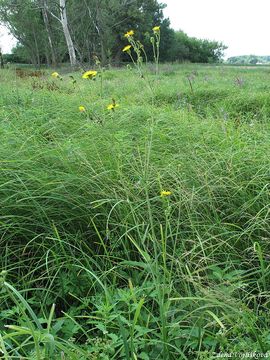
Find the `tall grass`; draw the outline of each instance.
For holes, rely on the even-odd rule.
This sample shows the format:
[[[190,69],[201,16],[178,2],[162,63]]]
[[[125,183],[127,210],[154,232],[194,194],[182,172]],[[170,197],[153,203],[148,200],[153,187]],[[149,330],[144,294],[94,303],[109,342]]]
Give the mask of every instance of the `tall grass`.
[[[269,305],[269,115],[268,85],[265,80],[269,70],[189,65],[181,66],[160,66],[159,79],[153,94],[143,87],[144,82],[129,70],[108,70],[103,73],[103,97],[99,98],[100,83],[81,80],[79,74],[72,74],[77,81],[75,88],[67,75],[53,86],[49,75],[34,85],[32,79],[16,79],[13,69],[0,72],[1,89],[0,108],[1,123],[0,222],[1,261],[0,324],[0,348],[4,359],[214,359],[216,354],[254,352],[265,353],[270,350],[268,309]],[[121,106],[110,113],[106,108],[113,97]],[[160,197],[161,190],[169,190],[172,194],[166,197]],[[87,107],[87,115],[78,111],[79,105]],[[240,86],[237,77],[245,79]],[[192,83],[191,90],[187,75]]]

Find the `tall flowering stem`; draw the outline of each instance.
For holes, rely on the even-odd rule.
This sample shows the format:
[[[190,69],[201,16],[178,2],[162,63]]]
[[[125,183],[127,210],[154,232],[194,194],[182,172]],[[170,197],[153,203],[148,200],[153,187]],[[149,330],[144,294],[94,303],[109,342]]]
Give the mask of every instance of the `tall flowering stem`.
[[[134,38],[134,31],[130,30],[123,36],[128,40],[129,44],[124,47],[122,51],[127,53],[131,59],[134,65],[137,69],[142,79],[148,80],[147,82],[151,91],[153,96],[154,96],[154,91],[152,85],[151,81],[147,77],[147,72],[143,72],[144,68],[143,67],[143,63],[144,59],[147,66],[147,61],[148,61],[146,52],[142,43]],[[160,26],[156,26],[152,28],[153,34],[150,38],[150,42],[152,43],[153,53],[155,64],[155,74],[157,79],[159,72],[160,43],[161,38],[160,33]],[[135,60],[133,56],[132,51],[137,55]],[[152,101],[154,102],[154,97],[153,97]]]
[[[156,76],[158,75],[159,71],[159,66],[160,48],[160,26],[156,26],[152,28],[154,35],[154,37],[151,37],[151,42],[153,47],[153,51],[156,68]]]
[[[143,54],[146,58],[146,62],[147,60],[146,53],[145,53],[143,44],[139,41],[134,39],[134,31],[130,29],[124,36],[128,41],[130,45],[125,46],[122,51],[127,52],[142,78],[144,77],[143,74],[142,68],[143,62]],[[134,58],[131,52],[132,47],[137,56],[136,61]]]

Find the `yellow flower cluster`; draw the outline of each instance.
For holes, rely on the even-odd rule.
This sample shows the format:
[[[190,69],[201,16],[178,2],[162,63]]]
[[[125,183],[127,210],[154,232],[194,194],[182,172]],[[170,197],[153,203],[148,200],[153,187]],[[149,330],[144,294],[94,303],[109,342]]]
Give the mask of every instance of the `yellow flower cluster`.
[[[124,47],[122,51],[125,52],[129,52],[132,46],[130,45],[128,45]]]
[[[82,75],[82,78],[87,79],[94,79],[96,77],[97,73],[97,71],[91,70],[87,71]]]
[[[107,108],[109,110],[113,110],[113,112],[115,108],[119,107],[119,104],[113,103],[112,103],[108,105]]]
[[[126,38],[128,38],[134,35],[134,31],[133,30],[129,30],[131,31],[126,32],[124,36]]]
[[[125,46],[122,50],[124,52],[125,52],[129,53],[132,46],[133,44],[134,46],[134,42],[133,38],[134,32],[133,30],[128,30],[124,35],[125,39],[126,37],[132,45],[129,45]],[[154,26],[152,29],[155,35],[156,34],[158,37],[160,33],[160,26]]]
[[[116,103],[112,103],[108,105],[107,108],[109,110],[110,110],[114,111],[116,107],[117,109],[120,105]],[[84,113],[86,112],[86,108],[82,105],[78,107],[79,112]]]
[[[97,75],[97,71],[91,70],[87,71],[82,75],[82,78],[87,79],[94,79]],[[120,106],[120,105],[116,103],[114,99],[113,98],[113,102],[107,106],[107,109],[113,111]],[[86,110],[85,106],[81,105],[78,108],[79,112],[84,113],[86,112]],[[52,77],[62,79],[58,72],[53,72],[51,75]],[[123,51],[128,51],[131,47],[131,45],[127,45]],[[130,36],[134,34],[134,33],[135,32],[131,31],[129,32]],[[71,77],[73,80],[74,81],[73,77],[71,75]]]
[[[60,76],[58,72],[54,72],[50,75],[55,78],[60,78]]]
[[[162,190],[160,194],[161,197],[166,197],[171,195],[173,193],[170,191]]]
[[[81,112],[85,112],[86,110],[86,108],[85,107],[81,105],[80,107],[79,105],[79,111]]]
[[[134,31],[132,30],[127,31],[124,35],[124,37],[128,39],[131,43],[132,39],[133,35],[134,35]],[[132,46],[130,45],[125,46],[122,50],[123,52],[127,52],[130,53],[130,50]]]

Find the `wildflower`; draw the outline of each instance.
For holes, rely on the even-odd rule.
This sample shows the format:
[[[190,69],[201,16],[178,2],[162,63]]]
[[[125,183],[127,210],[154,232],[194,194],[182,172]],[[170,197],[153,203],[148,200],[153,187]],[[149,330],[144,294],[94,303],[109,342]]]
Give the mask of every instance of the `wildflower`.
[[[50,75],[55,78],[60,78],[60,76],[58,72],[54,72]]]
[[[113,112],[115,108],[119,107],[119,104],[113,103],[112,103],[108,105],[107,108],[109,110],[113,110]]]
[[[131,48],[131,45],[128,45],[124,47],[122,51],[125,52],[129,52]]]
[[[83,106],[79,106],[79,111],[81,112],[85,112],[86,110],[87,109]]]
[[[124,36],[126,38],[128,38],[134,35],[134,31],[132,30],[128,31]]]
[[[97,71],[90,70],[86,72],[82,75],[82,78],[87,79],[92,79],[96,77],[97,73]]]
[[[159,33],[160,31],[160,26],[154,26],[156,27],[152,27],[154,28],[152,29],[154,33]]]
[[[160,194],[161,198],[162,197],[170,196],[172,193],[173,192],[169,191],[162,190]]]

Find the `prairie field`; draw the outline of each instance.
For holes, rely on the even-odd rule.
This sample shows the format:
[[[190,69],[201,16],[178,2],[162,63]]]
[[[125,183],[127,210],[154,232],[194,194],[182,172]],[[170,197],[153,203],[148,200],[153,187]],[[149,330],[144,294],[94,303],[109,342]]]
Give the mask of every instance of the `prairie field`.
[[[13,68],[0,70],[0,251],[0,359],[63,360],[151,360],[214,359],[218,357],[237,359],[243,354],[254,353],[270,359],[270,192],[270,67],[242,67],[187,64],[179,65],[161,64],[157,76],[153,65],[144,66],[142,77],[131,67],[105,69],[92,79],[83,79],[80,71],[72,72],[66,67],[56,69],[60,77],[51,77],[52,70],[37,72],[24,67],[19,71]]]

